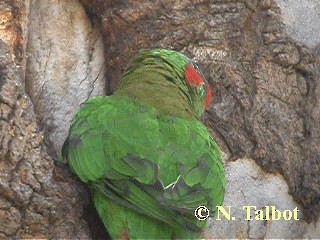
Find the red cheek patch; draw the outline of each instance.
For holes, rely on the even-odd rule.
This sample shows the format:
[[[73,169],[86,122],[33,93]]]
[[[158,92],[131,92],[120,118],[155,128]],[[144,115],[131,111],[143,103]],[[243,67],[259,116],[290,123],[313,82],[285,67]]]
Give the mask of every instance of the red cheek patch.
[[[206,97],[204,101],[204,105],[205,109],[208,109],[212,101],[213,97],[213,92],[210,86],[208,86],[207,91]]]
[[[191,84],[189,85],[195,86],[199,86],[204,84],[204,82],[202,78],[198,72],[190,65],[187,65],[185,68],[185,74],[186,80]]]

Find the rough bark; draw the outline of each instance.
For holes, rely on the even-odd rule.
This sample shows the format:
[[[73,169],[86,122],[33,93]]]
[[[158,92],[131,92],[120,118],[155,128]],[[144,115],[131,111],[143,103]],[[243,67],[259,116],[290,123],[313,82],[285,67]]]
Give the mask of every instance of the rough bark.
[[[39,129],[30,99],[25,93],[24,87],[25,59],[26,33],[28,1],[2,1],[0,5],[1,28],[0,35],[0,238],[18,237],[23,238],[89,238],[89,231],[85,223],[81,218],[84,208],[79,208],[86,200],[86,193],[81,185],[71,177],[69,173],[62,168],[55,168],[52,158],[48,154],[43,142],[43,132]]]
[[[215,97],[214,102],[209,111],[207,122],[214,132],[215,137],[229,154],[230,160],[245,156],[253,157],[264,170],[281,173],[287,181],[293,196],[304,208],[306,221],[311,221],[319,218],[320,208],[320,183],[319,172],[320,150],[320,108],[319,59],[308,49],[296,43],[287,36],[279,17],[280,13],[276,4],[271,0],[257,1],[252,0],[242,1],[170,1],[119,1],[115,2],[97,1],[93,4],[89,1],[82,0],[90,11],[101,15],[105,40],[107,61],[107,73],[110,91],[114,89],[128,60],[139,49],[145,47],[171,47],[184,52],[198,61],[209,82],[213,85]]]

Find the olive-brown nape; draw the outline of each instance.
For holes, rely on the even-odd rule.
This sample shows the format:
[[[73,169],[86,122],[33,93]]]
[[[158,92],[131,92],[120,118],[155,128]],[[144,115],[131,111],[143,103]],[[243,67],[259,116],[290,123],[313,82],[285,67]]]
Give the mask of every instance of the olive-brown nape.
[[[185,67],[190,61],[186,56],[181,53],[172,50],[162,49],[155,49],[151,50],[141,50],[137,56],[132,61],[123,75],[121,80],[115,93],[117,95],[125,95],[137,99],[154,107],[157,109],[162,110],[167,114],[186,119],[193,119],[198,116],[197,112],[194,110],[192,94],[189,84],[185,79]]]

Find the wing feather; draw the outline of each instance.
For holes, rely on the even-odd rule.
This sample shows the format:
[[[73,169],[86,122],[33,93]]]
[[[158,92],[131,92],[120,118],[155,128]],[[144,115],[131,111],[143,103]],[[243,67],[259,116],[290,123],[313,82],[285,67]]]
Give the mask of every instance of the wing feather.
[[[201,204],[213,208],[222,203],[225,184],[223,164],[217,144],[213,141],[206,128],[201,122],[182,119],[166,115],[150,106],[123,96],[112,96],[110,97],[97,97],[90,100],[83,106],[77,114],[72,124],[69,136],[64,148],[64,153],[68,159],[71,169],[79,176],[82,181],[92,184],[94,188],[120,204],[146,215],[162,221],[175,227],[184,227],[198,231],[203,222],[197,221],[194,216],[194,209]]]

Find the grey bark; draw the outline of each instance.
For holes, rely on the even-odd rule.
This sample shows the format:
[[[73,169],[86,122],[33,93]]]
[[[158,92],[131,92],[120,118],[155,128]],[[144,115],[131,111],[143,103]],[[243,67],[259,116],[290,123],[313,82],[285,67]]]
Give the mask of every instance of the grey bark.
[[[26,60],[25,50],[26,46],[28,1],[3,1],[0,5],[0,14],[2,27],[0,33],[0,167],[0,238],[18,237],[23,238],[89,238],[90,234],[88,227],[82,218],[83,211],[82,207],[87,200],[87,194],[82,186],[71,177],[70,173],[62,168],[55,168],[52,157],[47,154],[47,150],[43,143],[43,133],[38,126],[32,103],[24,88],[25,58]]]
[[[297,41],[304,44],[310,48],[313,48],[320,43],[320,2],[312,0],[276,0],[281,10],[282,14],[282,19],[286,26],[286,30],[291,37]]]
[[[91,97],[97,95],[102,95],[104,91],[104,58],[102,37],[96,25],[98,24],[89,20],[81,4],[76,0],[63,1],[51,0],[35,0],[31,2],[29,20],[30,18],[29,30],[27,71],[26,78],[26,90],[33,102],[38,118],[45,130],[45,140],[47,145],[50,145],[51,154],[55,156],[59,156],[63,144],[66,138],[70,124],[75,112],[81,104]]]

